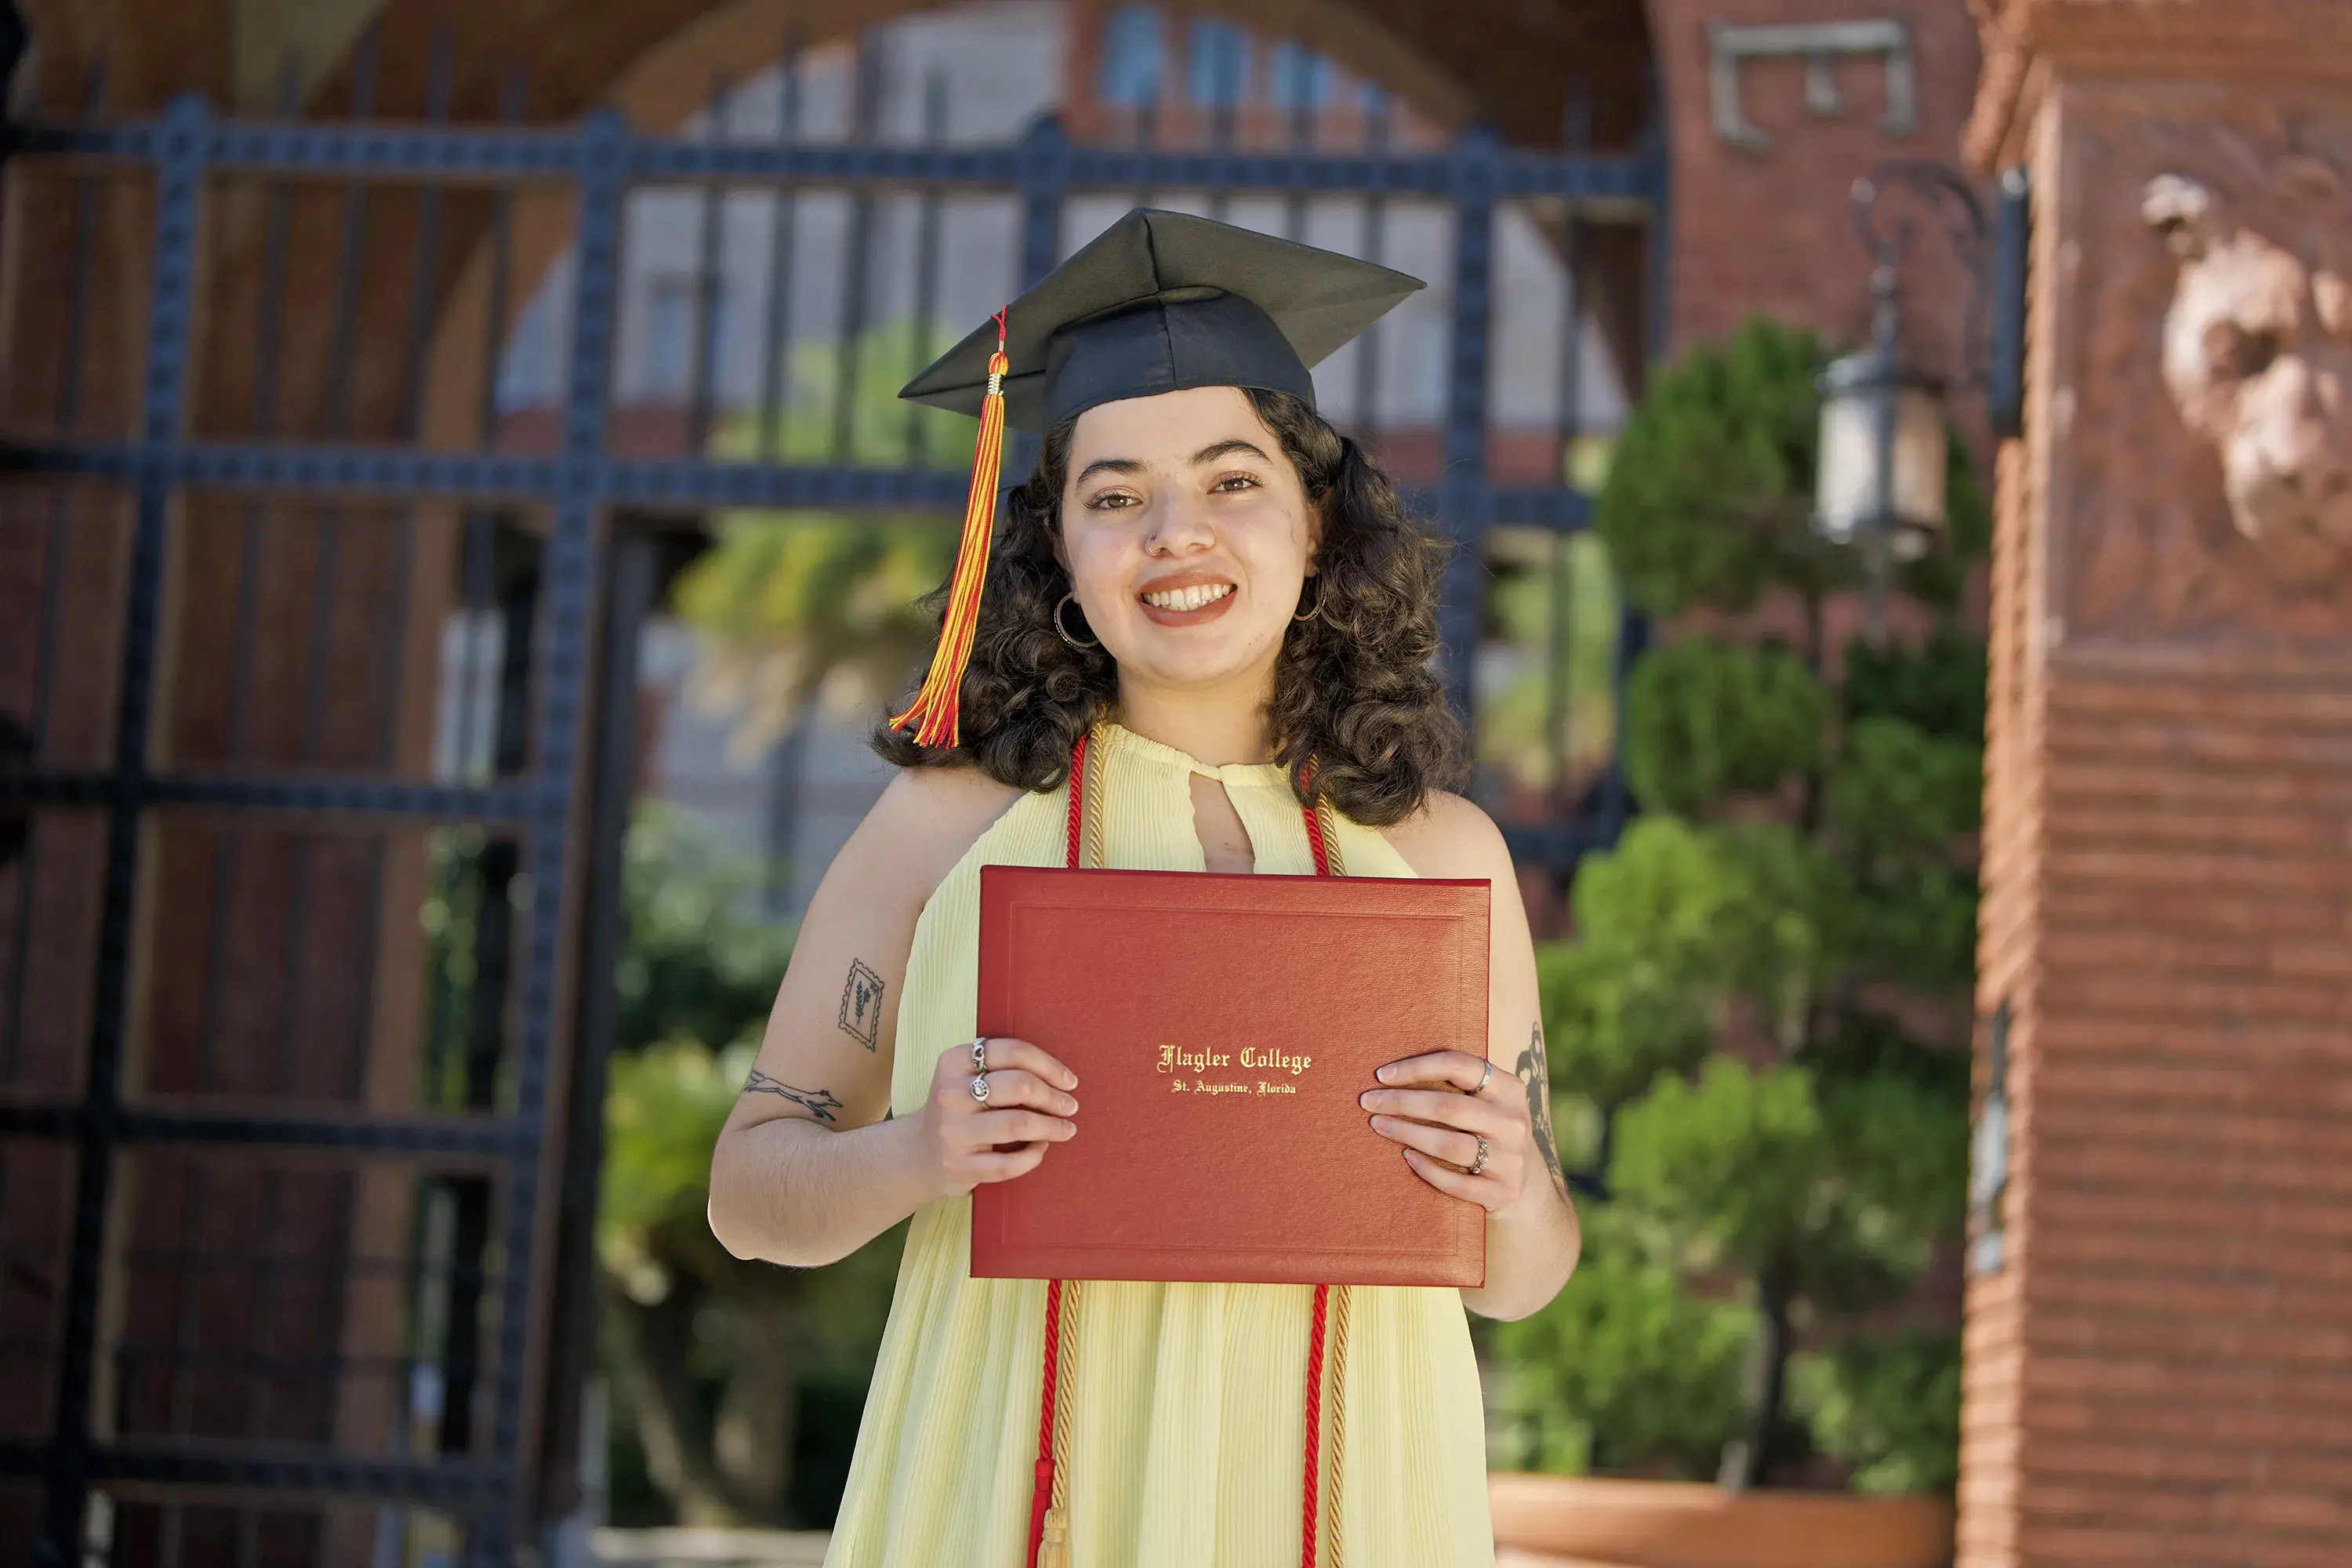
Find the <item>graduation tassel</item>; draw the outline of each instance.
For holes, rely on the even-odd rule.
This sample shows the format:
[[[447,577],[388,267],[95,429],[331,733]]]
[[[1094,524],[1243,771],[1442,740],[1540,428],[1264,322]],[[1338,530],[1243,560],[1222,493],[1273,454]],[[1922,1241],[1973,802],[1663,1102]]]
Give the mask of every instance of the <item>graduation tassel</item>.
[[[1004,349],[1006,310],[992,316],[999,328],[999,343],[988,364],[988,376],[960,547],[950,580],[948,602],[932,662],[913,704],[890,721],[895,731],[919,720],[915,741],[927,748],[960,744],[960,689],[973,644],[993,528],[1004,428],[1003,382],[1010,363]]]
[[[1066,1520],[1064,1510],[1057,1508],[1048,1510],[1045,1517],[1041,1543],[1037,1560],[1038,1568],[1069,1568]]]

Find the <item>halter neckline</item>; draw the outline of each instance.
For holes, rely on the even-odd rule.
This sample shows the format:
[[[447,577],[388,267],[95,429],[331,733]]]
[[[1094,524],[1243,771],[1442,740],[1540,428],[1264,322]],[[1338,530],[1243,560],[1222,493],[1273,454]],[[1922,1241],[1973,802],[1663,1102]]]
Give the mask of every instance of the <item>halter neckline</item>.
[[[1207,764],[1181,749],[1141,735],[1108,718],[1100,722],[1107,744],[1143,760],[1181,771],[1204,774],[1225,784],[1290,789],[1290,777],[1286,769],[1276,763]]]

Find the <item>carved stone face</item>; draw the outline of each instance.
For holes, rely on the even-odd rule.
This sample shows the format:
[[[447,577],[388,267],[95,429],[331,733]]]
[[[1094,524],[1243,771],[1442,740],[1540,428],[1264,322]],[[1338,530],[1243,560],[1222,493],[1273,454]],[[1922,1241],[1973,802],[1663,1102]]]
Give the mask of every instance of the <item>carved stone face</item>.
[[[2206,186],[2171,174],[2149,183],[2141,211],[2182,260],[2177,288],[2164,324],[2163,367],[2168,386],[2189,431],[2218,452],[2233,522],[2242,534],[2301,570],[2320,570],[2352,553],[2352,284],[2344,273],[2293,253],[2265,236],[2220,220]],[[2298,178],[2323,184],[2337,202],[2348,199],[2330,171],[2307,163]]]

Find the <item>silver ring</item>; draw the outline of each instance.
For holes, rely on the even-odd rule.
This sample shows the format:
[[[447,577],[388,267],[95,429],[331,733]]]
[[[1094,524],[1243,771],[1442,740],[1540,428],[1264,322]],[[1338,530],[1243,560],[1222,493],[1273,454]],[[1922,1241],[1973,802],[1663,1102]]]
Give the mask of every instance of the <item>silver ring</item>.
[[[988,1069],[986,1057],[987,1037],[979,1037],[972,1043],[971,1048],[973,1069],[976,1073],[984,1074]]]
[[[986,1104],[990,1098],[990,1087],[987,1073],[975,1074],[970,1089],[971,1097],[977,1102]]]
[[[1490,1151],[1488,1142],[1484,1136],[1474,1134],[1477,1144],[1477,1154],[1475,1163],[1466,1169],[1465,1174],[1475,1177],[1482,1174],[1487,1163]]]
[[[1479,1084],[1471,1092],[1474,1097],[1483,1094],[1492,1076],[1494,1063],[1490,1057],[1484,1061],[1482,1075]]]

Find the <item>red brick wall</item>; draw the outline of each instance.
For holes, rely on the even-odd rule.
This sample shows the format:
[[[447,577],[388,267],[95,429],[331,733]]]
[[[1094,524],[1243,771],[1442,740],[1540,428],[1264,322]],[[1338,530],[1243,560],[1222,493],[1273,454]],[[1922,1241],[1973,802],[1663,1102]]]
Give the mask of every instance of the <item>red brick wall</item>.
[[[2017,1102],[2007,1270],[1970,1294],[1968,1522],[1962,1562],[2342,1564],[2352,1540],[2352,657],[2200,658],[2176,664],[2084,654],[2059,659],[2044,673],[2041,745],[2024,726],[1999,725],[1981,984],[2018,1010],[2011,1084]]]
[[[2297,217],[2270,173],[2297,147],[2352,150],[2352,82],[2312,79],[2352,58],[2352,5],[2208,6],[2180,3],[2166,17],[2209,27],[2166,40],[2144,24],[2160,8],[2118,4],[2039,60],[2037,85],[1997,156],[2030,154],[2036,185],[2027,433],[2000,461],[1979,1005],[2009,1005],[2012,1125],[2002,1268],[1969,1282],[1958,1563],[2317,1568],[2352,1557],[2352,554],[2331,574],[2292,582],[2231,526],[2217,458],[2181,421],[2159,377],[2160,342],[2179,266],[2137,210],[2147,180],[2171,172],[2209,182],[2222,215],[2305,256],[2352,254],[2352,212]],[[2332,44],[2279,22],[2287,12],[2335,28]]]
[[[1677,345],[1723,335],[1754,312],[1858,337],[1866,326],[1867,258],[1851,228],[1849,194],[1853,181],[1880,160],[1898,156],[1958,163],[1958,139],[1975,90],[1979,57],[1974,25],[1956,0],[1650,0],[1653,37],[1669,101],[1674,189],[1670,315],[1672,340]],[[1864,18],[1899,18],[1909,30],[1917,86],[1917,129],[1907,137],[1888,137],[1878,123],[1885,106],[1885,70],[1877,58],[1857,56],[1839,58],[1834,73],[1847,108],[1843,119],[1812,118],[1804,109],[1804,66],[1793,58],[1750,60],[1741,68],[1741,100],[1748,121],[1774,140],[1769,151],[1753,152],[1719,140],[1711,121],[1707,26],[1843,22]],[[1957,323],[1948,307],[1957,276],[1946,248],[1929,237],[1904,269],[1918,305],[1912,325],[1925,345],[1942,346]]]

